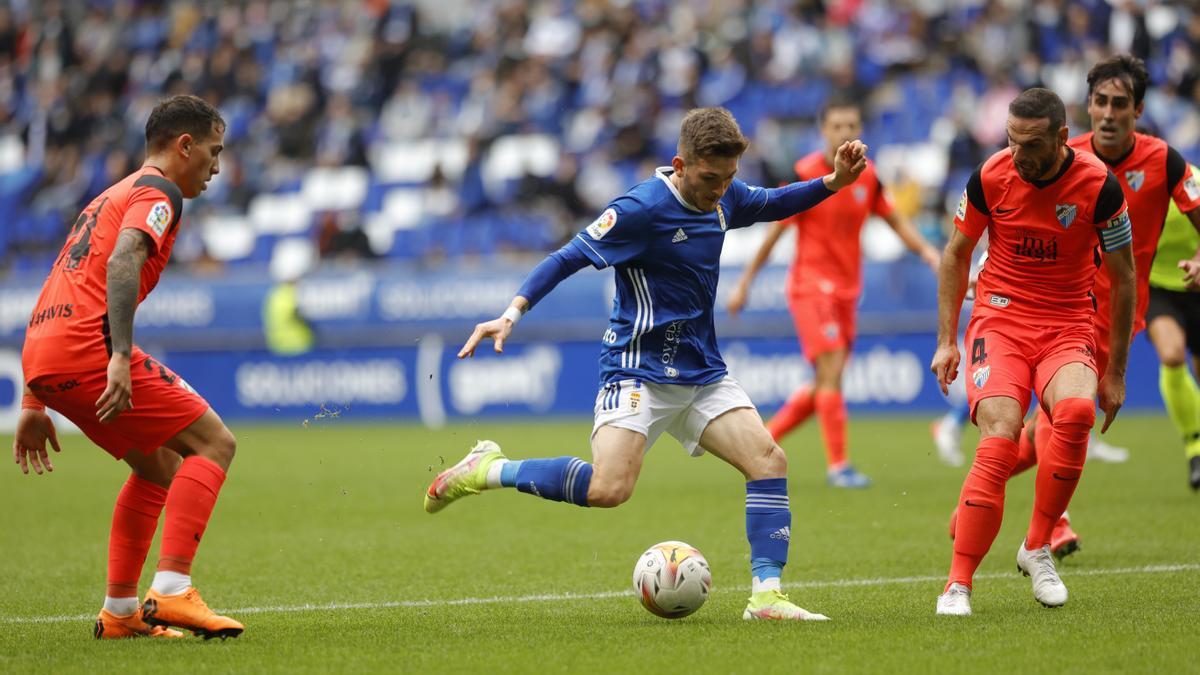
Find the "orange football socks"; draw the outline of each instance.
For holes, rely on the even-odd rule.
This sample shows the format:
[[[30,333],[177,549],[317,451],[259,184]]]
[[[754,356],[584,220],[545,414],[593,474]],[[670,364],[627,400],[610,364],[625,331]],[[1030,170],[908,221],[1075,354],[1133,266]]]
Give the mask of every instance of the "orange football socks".
[[[1017,459],[1018,447],[1016,442],[1001,437],[985,437],[980,440],[973,464],[964,482],[957,508],[957,522],[953,548],[953,556],[947,587],[952,583],[960,583],[971,588],[973,575],[998,533],[1003,517],[1005,486]]]
[[[1034,507],[1030,526],[1026,538],[1026,549],[1032,550],[1049,544],[1053,528],[1066,509],[1078,483],[1086,456],[1089,434],[1095,422],[1095,405],[1092,400],[1083,398],[1067,398],[1057,403],[1052,412],[1053,432],[1041,455],[1036,477]]]
[[[111,598],[136,598],[138,594],[138,582],[145,559],[152,542],[168,493],[165,488],[131,474],[118,495],[114,509],[109,541],[107,581],[107,596]]]
[[[812,388],[805,386],[796,390],[766,425],[773,438],[778,442],[787,434],[798,426],[802,424],[813,414],[815,407],[813,392]]]
[[[206,458],[196,455],[185,458],[173,481],[166,498],[166,514],[158,570],[175,572],[184,575],[190,575],[191,564],[212,512],[226,474],[217,464]]]

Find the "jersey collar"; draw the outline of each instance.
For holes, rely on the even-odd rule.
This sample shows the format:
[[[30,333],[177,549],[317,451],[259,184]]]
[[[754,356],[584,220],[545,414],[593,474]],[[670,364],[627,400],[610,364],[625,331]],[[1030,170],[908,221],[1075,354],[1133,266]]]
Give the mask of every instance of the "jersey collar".
[[[655,173],[656,177],[663,181],[679,203],[687,209],[699,213],[702,211],[692,205],[683,198],[669,177],[675,172],[672,166],[664,166],[656,168]]]
[[[1137,133],[1133,134],[1134,141],[1126,152],[1115,161],[1111,161],[1099,153],[1095,146],[1094,133],[1089,139],[1089,145],[1094,155],[1107,165],[1111,167],[1117,167],[1132,155],[1137,145]]]
[[[1044,180],[1037,180],[1031,181],[1031,184],[1040,189],[1047,187],[1052,184],[1064,175],[1068,170],[1072,164],[1075,158],[1075,151],[1069,146],[1067,146],[1068,151],[1068,155],[1062,164],[1059,171],[1051,178]]]

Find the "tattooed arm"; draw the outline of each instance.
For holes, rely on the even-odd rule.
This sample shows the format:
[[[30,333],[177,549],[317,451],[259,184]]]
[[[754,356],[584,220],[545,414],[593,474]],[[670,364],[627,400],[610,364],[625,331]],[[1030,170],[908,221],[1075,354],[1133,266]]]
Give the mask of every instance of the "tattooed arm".
[[[125,228],[121,232],[113,252],[107,263],[107,316],[111,349],[106,389],[96,403],[97,416],[102,423],[111,422],[124,411],[132,408],[130,362],[133,343],[133,323],[141,277],[142,268],[150,253],[151,242],[147,234],[134,228]]]

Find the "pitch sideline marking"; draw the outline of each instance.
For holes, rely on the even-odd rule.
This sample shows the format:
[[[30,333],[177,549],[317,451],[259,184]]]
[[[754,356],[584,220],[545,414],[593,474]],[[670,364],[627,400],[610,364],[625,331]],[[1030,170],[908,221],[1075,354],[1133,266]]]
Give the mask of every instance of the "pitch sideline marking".
[[[540,594],[519,596],[503,596],[445,599],[432,599],[353,603],[336,603],[251,607],[222,610],[232,615],[397,608],[443,607],[452,606],[606,599],[634,595],[632,590],[589,593]],[[946,580],[944,575],[880,578],[849,579],[785,583],[785,589],[877,586],[937,582]],[[1070,571],[1070,577],[1176,573],[1190,571],[1200,571],[1200,564],[1174,564]],[[94,620],[95,614],[19,617],[0,617],[0,624],[42,624]],[[975,579],[995,579],[1012,578],[1015,573],[987,573],[975,575]],[[718,588],[715,592],[736,592],[745,593],[746,589],[739,587]]]

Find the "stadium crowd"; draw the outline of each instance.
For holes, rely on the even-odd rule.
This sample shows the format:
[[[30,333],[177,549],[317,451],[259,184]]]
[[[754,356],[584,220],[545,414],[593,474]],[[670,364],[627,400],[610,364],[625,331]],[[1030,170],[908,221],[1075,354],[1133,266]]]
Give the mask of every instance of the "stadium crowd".
[[[138,166],[147,112],[165,94],[196,93],[219,107],[228,123],[222,173],[191,210],[175,258],[189,265],[266,262],[281,239],[304,237],[325,257],[438,259],[551,248],[673,153],[680,119],[691,106],[726,105],[753,140],[740,174],[753,183],[773,184],[789,177],[794,158],[820,145],[813,121],[830,90],[857,91],[868,110],[864,136],[903,209],[930,233],[940,229],[947,199],[956,200],[968,173],[1002,138],[1006,105],[1021,89],[1041,83],[1062,95],[1079,130],[1089,65],[1111,51],[1129,51],[1147,60],[1154,84],[1142,122],[1196,162],[1200,153],[1200,13],[1157,0],[828,0],[772,1],[425,0],[414,3],[258,0],[204,3],[163,0],[12,0],[0,6],[0,206],[8,216],[0,227],[0,259],[9,271],[43,270],[76,214],[94,195]]]

